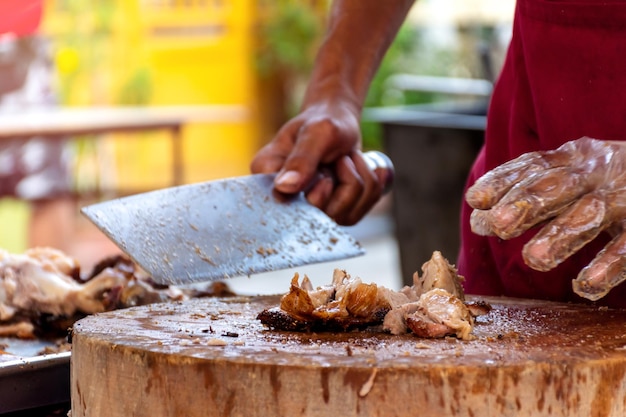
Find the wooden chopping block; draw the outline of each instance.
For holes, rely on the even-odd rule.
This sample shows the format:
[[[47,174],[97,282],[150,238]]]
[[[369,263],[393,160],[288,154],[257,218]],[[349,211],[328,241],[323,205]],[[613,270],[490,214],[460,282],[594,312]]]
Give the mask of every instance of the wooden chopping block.
[[[485,298],[494,308],[488,315],[478,318],[472,342],[453,339],[424,340],[411,335],[395,336],[369,331],[340,334],[276,332],[265,329],[255,318],[261,310],[279,304],[278,296],[198,299],[140,307],[89,316],[74,325],[71,362],[71,391],[72,417],[213,416],[269,417],[436,416],[489,417],[494,416],[569,416],[622,417],[626,415],[626,310],[518,299]]]

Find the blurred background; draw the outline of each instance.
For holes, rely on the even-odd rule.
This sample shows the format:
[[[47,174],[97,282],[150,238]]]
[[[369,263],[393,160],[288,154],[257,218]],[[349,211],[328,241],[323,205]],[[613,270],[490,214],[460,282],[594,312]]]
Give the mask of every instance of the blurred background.
[[[55,77],[54,91],[60,108],[163,108],[181,120],[178,130],[144,130],[75,135],[67,142],[76,215],[72,228],[73,252],[86,265],[114,249],[108,246],[88,246],[100,238],[78,213],[78,207],[99,200],[170,186],[175,175],[179,184],[248,174],[250,159],[297,110],[317,48],[323,36],[329,1],[225,0],[44,0],[39,34],[50,41]],[[371,87],[363,122],[364,146],[406,156],[407,162],[391,155],[399,171],[395,189],[354,232],[364,240],[386,238],[383,259],[373,258],[375,263],[398,262],[399,252],[413,253],[420,266],[426,259],[407,241],[418,233],[423,244],[425,232],[403,228],[402,223],[420,216],[413,210],[406,214],[396,210],[420,200],[422,205],[436,203],[439,197],[419,188],[413,177],[420,175],[441,193],[459,186],[468,164],[448,159],[434,163],[442,172],[442,182],[418,158],[443,137],[457,136],[442,154],[467,153],[469,161],[480,141],[491,85],[497,75],[509,40],[514,0],[418,0],[387,55]],[[0,247],[15,253],[28,247],[29,201],[8,197],[0,199]],[[177,174],[172,147],[172,140],[180,140],[180,166]],[[421,147],[407,151],[407,143],[422,134]],[[427,241],[426,252],[445,247],[445,242]],[[443,114],[450,117],[444,124],[432,122]],[[459,175],[450,181],[448,174],[458,167]],[[401,236],[399,228],[411,236]]]

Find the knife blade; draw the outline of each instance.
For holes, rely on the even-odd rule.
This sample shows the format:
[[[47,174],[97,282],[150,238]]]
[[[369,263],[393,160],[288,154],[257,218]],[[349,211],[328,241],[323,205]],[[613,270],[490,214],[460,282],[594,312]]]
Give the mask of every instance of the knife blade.
[[[124,252],[160,284],[181,284],[222,279],[359,256],[366,253],[358,242],[324,213],[307,202],[303,194],[286,196],[273,191],[274,173],[253,175],[179,186],[128,196],[84,207],[80,210]]]

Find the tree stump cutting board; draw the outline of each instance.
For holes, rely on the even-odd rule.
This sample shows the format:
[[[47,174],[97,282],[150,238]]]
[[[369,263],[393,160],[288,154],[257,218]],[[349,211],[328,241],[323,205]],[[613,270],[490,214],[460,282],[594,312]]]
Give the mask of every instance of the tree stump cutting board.
[[[182,416],[257,417],[448,416],[479,417],[567,416],[626,417],[626,311],[540,301],[484,297],[494,308],[488,315],[478,318],[472,342],[453,339],[425,340],[411,335],[395,336],[369,331],[340,334],[279,332],[267,330],[254,318],[263,309],[278,305],[279,296],[195,299],[181,303],[157,304],[89,316],[74,325],[71,370],[72,417],[135,417]]]

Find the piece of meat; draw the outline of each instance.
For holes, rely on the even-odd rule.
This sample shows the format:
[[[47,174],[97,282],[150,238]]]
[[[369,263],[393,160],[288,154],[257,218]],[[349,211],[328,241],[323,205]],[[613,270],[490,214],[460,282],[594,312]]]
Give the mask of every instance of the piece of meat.
[[[458,275],[457,269],[447,261],[439,251],[434,251],[429,261],[425,262],[422,266],[422,276],[420,277],[416,271],[413,278],[415,291],[419,296],[435,288],[443,289],[464,301],[464,292],[461,283],[464,278]]]
[[[237,295],[227,284],[221,281],[213,281],[204,283],[194,284],[193,286],[177,288],[188,298],[219,297],[233,297]],[[166,285],[165,288],[169,288]],[[151,284],[152,280],[149,281]]]
[[[424,294],[423,294],[417,302],[417,308],[415,312],[407,315],[406,320],[407,326],[418,336],[431,338],[452,335],[464,340],[470,340],[473,326],[473,318],[467,306],[456,296],[443,289],[436,288]]]
[[[289,292],[282,297],[279,308],[265,310],[256,317],[271,329],[297,331],[324,331],[345,330],[381,325],[383,330],[396,335],[411,331],[421,337],[443,337],[447,335],[454,335],[462,339],[469,339],[473,327],[473,315],[487,314],[489,304],[472,302],[469,306],[463,302],[464,295],[456,269],[438,252],[434,252],[432,258],[422,266],[423,276],[415,273],[413,286],[396,291],[374,284],[363,283],[359,277],[352,277],[345,271],[337,269],[333,272],[332,284],[314,289],[308,277],[304,277],[301,283],[297,272],[292,279]]]
[[[131,259],[125,255],[117,254],[102,259],[93,267],[91,272],[84,279],[84,281],[88,281],[92,279],[108,268],[112,268],[118,270],[128,276],[139,274],[139,269]]]
[[[103,259],[85,279],[80,276],[80,267],[76,260],[55,249],[49,248],[31,248],[20,254],[13,254],[0,249],[0,332],[4,336],[27,338],[34,337],[37,332],[54,332],[63,331],[76,320],[90,314],[114,309],[159,302],[184,300],[191,297],[232,294],[226,284],[213,283],[208,287],[194,290],[156,284],[144,271],[139,268],[125,254]]]
[[[78,281],[80,276],[80,266],[77,260],[65,254],[61,251],[50,247],[36,247],[25,250],[24,255],[42,264],[44,269],[61,273]]]
[[[299,275],[296,273],[292,279],[289,292],[281,298],[280,309],[297,319],[306,320],[311,319],[315,307],[307,290],[301,287],[299,281]]]
[[[0,252],[0,321],[8,321],[19,312],[42,314],[57,316],[71,316],[77,313],[90,314],[118,308],[172,300],[183,300],[188,297],[177,287],[154,288],[149,277],[141,274],[126,257],[109,258],[106,263],[101,263],[95,270],[97,274],[82,282],[73,278],[78,268],[78,263],[70,257],[64,255],[59,251],[47,248],[34,248],[26,251],[22,254],[10,254],[5,251]]]
[[[105,307],[101,298],[101,294],[108,289],[123,284],[123,277],[110,276],[94,279],[85,284],[80,284],[67,273],[72,273],[74,262],[67,256],[65,260],[58,251],[41,249],[28,251],[23,254],[10,254],[4,251],[0,256],[0,320],[5,321],[11,319],[18,311],[27,312],[45,313],[55,315],[71,315],[78,311],[89,313],[104,311]]]
[[[383,326],[383,330],[395,335],[403,334],[408,332],[408,327],[406,321],[407,316],[417,311],[419,304],[416,302],[410,302],[399,306],[389,311],[384,319]]]
[[[385,315],[392,307],[408,300],[405,294],[395,293],[385,288],[379,287],[375,284],[365,284],[358,278],[351,277],[344,271],[338,269],[333,272],[333,284],[313,289],[309,279],[305,276],[301,283],[297,272],[292,279],[289,292],[282,297],[279,309],[271,309],[260,313],[257,318],[270,328],[283,330],[304,329],[308,330],[317,329],[334,329],[347,330],[381,324]]]
[[[475,317],[488,314],[492,310],[492,306],[487,302],[480,300],[475,301],[465,301],[465,304],[469,310],[471,315]]]
[[[418,336],[430,338],[443,337],[450,334],[457,334],[450,327],[444,324],[437,323],[427,314],[422,314],[417,311],[424,308],[423,304],[433,295],[433,289],[419,302],[412,302],[401,305],[389,311],[385,317],[383,324],[383,330],[395,335],[407,333],[410,330]],[[483,301],[465,301],[463,303],[472,317],[488,314],[492,307],[487,303]],[[465,316],[463,308],[459,307],[461,316]],[[425,308],[426,312],[433,310],[432,306]],[[411,326],[408,325],[407,320],[411,321]]]
[[[14,355],[1,349],[0,350],[0,362],[14,361],[15,360],[21,359],[21,357],[16,355]]]
[[[234,294],[226,284],[221,282],[213,282],[201,287],[197,286],[193,288],[181,288],[174,286],[163,285],[156,282],[125,255],[116,255],[102,260],[93,269],[86,283],[102,279],[106,276],[123,277],[123,285],[115,287],[106,293],[105,304],[107,310],[117,309],[148,304],[171,301],[182,301],[191,298],[214,296],[226,296]]]
[[[369,318],[376,315],[381,310],[388,310],[391,308],[385,300],[378,297],[379,290],[377,284],[367,284],[360,282],[354,286],[344,296],[343,301],[345,308],[349,315],[358,318]]]
[[[419,337],[432,339],[441,338],[454,334],[454,330],[444,324],[443,324],[432,321],[426,316],[422,316],[417,314],[407,318],[406,321],[407,325],[413,333]]]
[[[287,331],[315,331],[314,327],[316,323],[314,321],[301,318],[295,318],[279,307],[262,310],[257,316],[257,319],[261,321],[265,325],[271,329]]]
[[[31,322],[27,321],[18,321],[13,323],[0,324],[0,337],[16,337],[22,339],[35,339],[35,326]]]

